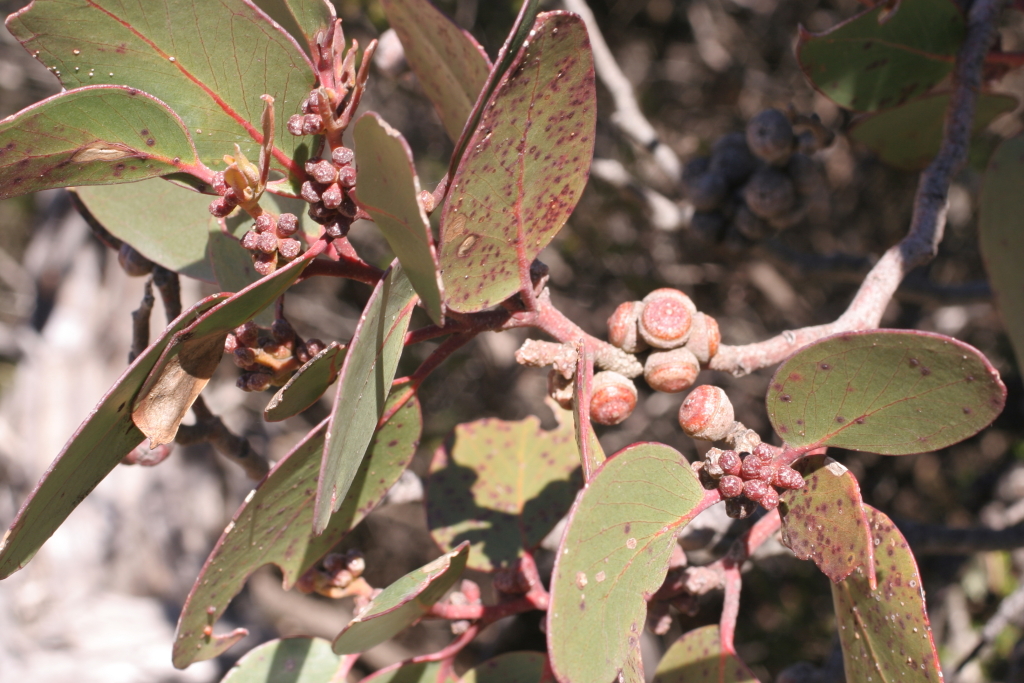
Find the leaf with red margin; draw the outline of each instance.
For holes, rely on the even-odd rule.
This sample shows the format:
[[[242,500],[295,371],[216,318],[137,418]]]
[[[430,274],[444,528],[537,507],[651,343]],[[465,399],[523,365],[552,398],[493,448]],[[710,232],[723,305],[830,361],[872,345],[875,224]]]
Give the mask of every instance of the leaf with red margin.
[[[92,86],[55,95],[0,121],[0,200],[40,190],[77,185],[128,183],[180,171],[206,175],[199,165],[190,135],[177,115],[161,101],[150,95],[130,88],[111,86]]]
[[[424,566],[412,571],[389,586],[376,596],[363,612],[344,627],[334,641],[333,648],[336,653],[343,654],[361,653],[393,637],[406,628],[418,622],[455,582],[464,571],[469,552],[469,543],[464,543]]]
[[[473,313],[497,304],[531,284],[529,269],[534,259],[561,228],[575,207],[588,178],[595,137],[596,95],[593,62],[585,26],[579,16],[559,11],[540,14],[518,57],[484,107],[450,185],[441,220],[440,264],[446,303],[454,312]]]
[[[127,3],[116,0],[34,0],[30,5],[7,18],[6,26],[30,53],[56,74],[66,89],[106,83],[138,88],[167,103],[193,132],[200,160],[210,168],[223,167],[223,155],[233,153],[236,142],[249,159],[258,158],[264,93],[273,96],[277,113],[273,167],[303,178],[302,164],[319,146],[319,139],[288,134],[287,121],[316,83],[312,65],[295,40],[251,3],[244,0],[152,0]]]
[[[433,463],[426,490],[427,524],[433,538],[443,550],[449,550],[465,540],[472,544],[468,568],[484,571],[510,566],[526,550],[534,550],[569,510],[582,483],[571,414],[551,403],[560,425],[552,431],[544,430],[536,416],[513,422],[490,418],[459,425],[455,428],[454,441]]]
[[[221,683],[311,683],[325,683],[331,680],[341,664],[341,658],[331,651],[330,642],[320,638],[306,637],[291,637],[272,640],[262,644],[246,653],[226,674]]]
[[[239,509],[212,551],[194,585],[180,615],[173,652],[173,664],[183,669],[193,662],[219,656],[248,632],[243,628],[228,634],[204,636],[203,628],[214,625],[251,575],[260,567],[272,563],[281,569],[284,589],[290,589],[302,574],[315,565],[376,506],[410,463],[419,442],[422,420],[418,401],[414,395],[376,432],[347,499],[322,536],[316,537],[310,533],[315,489],[325,432],[325,423],[315,428],[279,462]],[[391,406],[402,397],[392,395]]]
[[[608,458],[574,503],[555,561],[551,582],[551,596],[547,619],[548,649],[553,669],[560,681],[611,681],[625,668],[644,628],[647,605],[645,596],[653,595],[664,581],[678,532],[701,510],[706,494],[684,456],[668,445],[639,442]],[[717,492],[707,494],[717,500]]]
[[[402,42],[406,58],[428,98],[433,103],[450,138],[457,142],[492,67],[489,59],[483,49],[470,34],[456,25],[426,0],[382,0],[382,5],[390,24]]]
[[[916,562],[904,538],[887,516],[870,506],[865,506],[875,544],[875,569],[878,581],[877,589],[872,590],[865,576],[856,573],[844,581],[831,585],[847,681],[868,681],[878,676],[880,681],[898,681],[902,683],[936,683],[943,679],[925,604],[924,591]]]
[[[721,650],[719,628],[716,623],[687,632],[671,645],[658,665],[653,683],[757,683],[758,679],[753,675],[738,656]]]
[[[264,410],[264,419],[269,422],[281,421],[302,412],[314,404],[326,391],[336,379],[345,354],[346,347],[332,341],[328,346],[302,366],[274,396]]]
[[[204,299],[178,317],[127,369],[74,434],[40,480],[20,510],[12,525],[0,541],[0,580],[26,565],[38,550],[77,506],[145,437],[131,421],[130,408],[133,398],[143,385],[166,347],[179,331],[193,324],[198,316],[226,300],[228,295],[219,294]]]
[[[556,683],[545,655],[541,652],[525,651],[507,652],[487,660],[466,672],[462,677],[459,683]]]
[[[766,406],[774,430],[792,447],[807,450],[826,445],[887,455],[902,455],[938,450],[972,436],[992,422],[1004,407],[1006,390],[998,374],[981,352],[966,343],[938,334],[904,330],[874,330],[834,335],[802,348],[778,368],[769,387]]]
[[[834,582],[843,580],[859,567],[867,570],[869,583],[874,585],[873,564],[874,550],[858,482],[845,466],[824,455],[802,458],[792,466],[805,477],[805,485],[802,489],[788,490],[781,495],[779,508],[782,524],[782,542],[800,559],[813,560],[820,570]]]
[[[307,54],[312,54],[316,47],[316,39],[319,32],[326,33],[336,20],[336,12],[333,4],[328,0],[253,0],[255,4],[288,31],[306,50]]]

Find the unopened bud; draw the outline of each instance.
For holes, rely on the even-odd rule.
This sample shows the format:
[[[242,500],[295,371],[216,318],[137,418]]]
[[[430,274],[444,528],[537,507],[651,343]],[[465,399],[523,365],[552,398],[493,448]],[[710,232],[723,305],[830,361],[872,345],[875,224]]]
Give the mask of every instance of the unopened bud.
[[[686,398],[680,408],[679,421],[684,432],[692,438],[709,441],[718,441],[725,437],[733,425],[734,419],[733,407],[725,391],[718,387],[710,385],[701,385],[694,389]]]
[[[320,201],[321,195],[324,188],[318,183],[314,183],[313,181],[304,181],[300,188],[300,194],[303,200],[311,204],[314,204]]]
[[[332,150],[332,161],[339,167],[351,165],[355,158],[354,150],[341,146]]]
[[[255,270],[261,275],[266,276],[274,272],[277,267],[277,259],[276,254],[268,254],[260,252],[256,254],[253,265]]]
[[[770,463],[749,455],[743,461],[741,468],[740,477],[746,481],[761,480],[765,480],[771,477],[773,468]]]
[[[209,208],[210,214],[218,218],[222,218],[228,216],[236,207],[238,203],[231,201],[224,197],[220,197],[211,201]]]
[[[301,134],[308,135],[318,135],[323,131],[324,127],[323,121],[320,115],[316,114],[310,114],[303,116],[302,121]]]
[[[294,329],[289,321],[283,318],[276,318],[271,325],[271,333],[275,341],[282,344],[293,341],[296,335]]]
[[[719,464],[724,474],[737,476],[741,473],[742,460],[737,452],[732,450],[726,450],[721,453],[718,459]]]
[[[338,175],[338,182],[344,189],[352,189],[356,184],[357,175],[355,167],[349,166],[345,166],[340,169]]]
[[[764,219],[771,219],[780,217],[790,212],[794,208],[796,200],[796,192],[792,181],[784,171],[773,167],[766,166],[757,171],[743,188],[743,196],[745,204],[757,216]]]
[[[718,488],[723,498],[734,498],[742,494],[744,489],[744,482],[740,477],[733,475],[723,475],[718,482]]]
[[[794,469],[788,466],[781,466],[772,474],[771,483],[775,486],[785,489],[798,489],[804,487],[805,481],[802,475]]]
[[[265,254],[271,255],[277,251],[277,247],[278,239],[273,232],[266,232],[258,235],[257,244],[257,249]]]
[[[327,185],[334,183],[338,177],[338,169],[332,162],[324,159],[306,162],[305,167],[306,172],[316,181],[322,184]]]
[[[255,251],[259,250],[259,246],[261,235],[253,230],[251,230],[246,232],[241,240],[241,244],[246,250]]]
[[[337,209],[341,204],[344,199],[344,195],[340,187],[337,183],[333,183],[325,189],[321,195],[321,200],[326,208],[331,209]]]
[[[794,135],[792,126],[787,116],[777,109],[767,109],[754,116],[748,123],[746,130],[746,140],[749,147],[754,154],[770,164],[785,164],[793,150],[794,144]]]
[[[305,134],[304,130],[305,116],[297,114],[292,116],[288,119],[287,126],[288,132],[294,136],[300,136]]]
[[[653,290],[643,300],[643,308],[639,317],[638,328],[643,339],[654,348],[669,349],[682,346],[689,337],[693,316],[696,312],[696,308],[689,296],[678,290],[667,288]]]
[[[301,243],[297,240],[289,238],[278,240],[278,253],[283,259],[290,261],[297,257],[301,251]]]
[[[246,372],[239,377],[236,384],[240,390],[251,392],[258,392],[263,391],[270,387],[273,379],[272,375],[259,372]]]
[[[591,419],[598,424],[607,425],[619,424],[631,414],[636,405],[637,399],[637,391],[632,381],[617,372],[609,371],[603,371],[594,375],[592,386],[592,393],[590,411]]]
[[[651,353],[646,359],[644,367],[644,377],[650,387],[656,391],[668,393],[676,393],[684,391],[693,385],[700,371],[700,365],[693,353],[684,347],[673,349],[668,351]]]
[[[241,346],[246,346],[250,347],[255,346],[258,340],[259,332],[259,327],[255,322],[250,320],[237,327],[232,331]]]
[[[289,213],[282,213],[278,218],[276,228],[277,235],[281,238],[288,238],[296,232],[298,225],[298,218],[295,214]]]
[[[744,133],[731,133],[722,137],[713,145],[708,170],[724,177],[729,186],[735,186],[747,178],[756,168],[759,160],[750,152]]]
[[[271,213],[264,212],[257,217],[255,221],[255,228],[256,232],[261,233],[274,230],[276,226],[276,221]]]

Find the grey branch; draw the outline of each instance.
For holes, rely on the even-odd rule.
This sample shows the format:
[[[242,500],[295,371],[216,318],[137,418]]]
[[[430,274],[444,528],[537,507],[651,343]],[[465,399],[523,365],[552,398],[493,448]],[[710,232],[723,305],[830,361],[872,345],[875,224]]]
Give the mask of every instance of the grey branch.
[[[254,480],[260,480],[269,472],[270,464],[265,458],[253,450],[247,439],[231,432],[224,424],[220,417],[212,413],[206,405],[203,397],[199,396],[191,407],[197,422],[193,425],[181,425],[175,440],[179,444],[190,445],[207,441],[223,456],[242,467],[248,477]]]
[[[143,297],[138,309],[132,312],[132,342],[128,360],[130,364],[149,346],[150,333],[149,329],[152,309],[155,301],[152,290],[152,279],[148,279],[145,284]]]
[[[1024,546],[1024,522],[1001,529],[995,529],[983,527],[967,528],[951,528],[939,525],[923,524],[906,520],[898,520],[897,525],[916,555],[957,555],[988,551],[1013,550]]]

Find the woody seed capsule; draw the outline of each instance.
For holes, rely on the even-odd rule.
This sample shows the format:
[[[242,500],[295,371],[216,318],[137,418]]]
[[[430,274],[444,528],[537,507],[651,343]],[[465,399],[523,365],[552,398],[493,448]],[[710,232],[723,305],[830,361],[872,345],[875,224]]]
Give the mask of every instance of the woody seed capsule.
[[[335,182],[338,178],[338,170],[332,162],[327,160],[308,161],[305,165],[306,172],[318,182],[327,185]]]
[[[644,367],[644,377],[650,387],[657,391],[668,393],[678,393],[691,387],[700,371],[700,365],[696,357],[687,348],[679,348],[668,351],[651,353],[646,359]]]
[[[604,425],[613,425],[618,424],[627,418],[632,412],[636,405],[637,399],[637,391],[632,381],[617,372],[609,371],[603,371],[594,375],[592,386],[592,394],[590,410],[591,421]]]
[[[643,302],[633,301],[619,305],[607,321],[608,327],[608,339],[611,344],[622,349],[628,353],[637,353],[647,348],[647,344],[639,337],[638,318],[644,306]]]
[[[734,411],[730,400],[721,388],[710,385],[703,385],[694,389],[686,398],[680,408],[679,421],[684,433],[693,438],[701,440],[716,441],[725,437],[734,422]]]
[[[770,491],[774,492],[770,485],[759,479],[745,481],[743,485],[743,495],[756,502],[761,502],[762,498]]]
[[[717,354],[720,344],[721,337],[717,322],[714,318],[698,311],[693,318],[690,335],[685,346],[695,357],[701,365],[705,365]]]
[[[689,336],[693,317],[697,310],[691,299],[684,293],[676,289],[665,288],[651,291],[643,300],[643,309],[639,317],[639,332],[643,339],[654,348],[669,349],[681,346],[686,342]]]

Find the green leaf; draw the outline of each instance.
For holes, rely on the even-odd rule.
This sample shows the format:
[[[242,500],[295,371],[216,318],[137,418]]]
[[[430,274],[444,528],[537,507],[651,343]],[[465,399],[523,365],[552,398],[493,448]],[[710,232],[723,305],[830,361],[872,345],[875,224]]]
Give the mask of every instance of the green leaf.
[[[979,235],[981,251],[997,305],[1016,355],[1018,369],[1024,367],[1024,268],[1020,267],[1024,259],[1024,232],[1020,228],[1020,218],[1024,213],[1024,134],[1002,142],[991,159],[986,170],[979,199]]]
[[[264,412],[264,419],[269,422],[280,421],[298,414],[310,407],[324,394],[329,386],[336,380],[345,352],[345,347],[332,341],[328,346],[302,366],[275,395],[268,404]]]
[[[757,679],[736,654],[722,651],[720,641],[720,633],[718,624],[712,624],[685,633],[670,646],[657,667],[653,683],[757,683]]]
[[[256,271],[250,253],[240,245],[240,241],[223,231],[220,220],[214,219],[210,227],[207,245],[208,258],[218,286],[224,292],[238,292],[260,280],[262,276]],[[272,303],[252,318],[259,325],[267,327],[272,325],[275,315]]]
[[[547,657],[542,652],[524,651],[515,651],[502,654],[488,660],[466,672],[460,680],[460,683],[556,683],[547,661]]]
[[[246,653],[226,674],[220,683],[328,683],[337,671],[342,658],[332,652],[330,642],[321,638],[305,637],[290,637],[270,641],[262,644]]]
[[[462,313],[476,312],[497,304],[531,284],[529,270],[532,261],[562,227],[578,201],[588,177],[595,136],[596,96],[593,63],[585,26],[577,15],[559,12],[541,14],[516,61],[486,105],[452,181],[441,219],[440,262],[447,306]]]
[[[0,579],[5,578],[25,565],[82,500],[143,440],[145,436],[131,423],[130,408],[132,401],[168,344],[176,333],[192,324],[199,315],[224,301],[227,296],[218,294],[204,299],[181,315],[131,364],[74,434],[43,476],[20,510],[12,525],[0,541]]]
[[[390,24],[401,40],[407,60],[427,96],[434,105],[452,142],[457,142],[491,69],[490,61],[483,49],[470,34],[457,26],[426,0],[383,0],[382,4]]]
[[[873,583],[873,546],[858,482],[847,468],[831,458],[820,455],[803,458],[793,465],[805,478],[806,484],[802,489],[789,490],[781,494],[779,509],[782,522],[782,541],[800,560],[812,559],[822,572],[834,582],[843,580],[859,567],[869,572],[868,580]]]
[[[849,133],[851,138],[865,145],[885,163],[903,170],[920,170],[927,166],[939,151],[942,138],[945,115],[950,97],[948,93],[923,96],[892,109],[882,111],[866,116],[854,124]],[[978,97],[972,132],[976,134],[985,128],[997,117],[1016,108],[1018,98],[1008,95],[984,93]]]
[[[358,118],[353,130],[359,180],[355,195],[356,203],[369,213],[385,237],[433,321],[442,326],[444,319],[437,261],[429,220],[418,198],[421,189],[409,146],[401,134],[372,111]]]
[[[469,552],[469,543],[463,543],[458,548],[411,572],[386,588],[372,600],[363,612],[342,629],[333,644],[334,651],[341,654],[361,653],[391,638],[420,620],[457,580],[464,570]]]
[[[276,117],[274,168],[302,177],[302,164],[320,144],[317,139],[289,135],[285,124],[316,83],[312,66],[295,41],[246,0],[150,0],[126,4],[118,0],[37,0],[7,19],[7,27],[29,52],[57,75],[66,89],[106,82],[141,89],[168,104],[193,134],[201,162],[212,168],[223,167],[222,155],[233,154],[236,142],[248,158],[256,160],[262,139],[260,120],[264,105],[260,98],[264,93],[275,97]]]
[[[943,680],[926,610],[923,587],[915,560],[904,538],[887,516],[866,505],[870,528],[875,540],[875,567],[878,583],[873,591],[866,577],[858,573],[832,586],[832,590],[839,635],[843,650],[846,681],[878,680],[905,683],[932,683]]]
[[[416,663],[410,664],[401,662],[380,670],[363,679],[360,683],[454,683],[455,679],[451,674],[451,667],[438,662]]]
[[[82,88],[50,97],[0,122],[0,200],[40,190],[77,185],[127,183],[179,171],[203,173],[197,162],[195,148],[181,121],[163,102],[138,90],[110,86]]]
[[[317,34],[321,32],[325,34],[336,19],[334,4],[326,0],[254,0],[255,4],[283,27],[302,45],[308,54],[315,54]]]
[[[766,408],[775,431],[791,446],[808,450],[825,445],[889,455],[904,455],[941,449],[971,436],[989,424],[1001,411],[1005,402],[1005,389],[998,374],[984,356],[970,345],[938,334],[899,330],[879,330],[838,334],[803,348],[778,368],[769,388]]]
[[[548,648],[554,670],[561,681],[611,681],[619,674],[639,639],[645,623],[646,607],[645,595],[653,594],[663,583],[678,532],[697,512],[705,494],[684,455],[664,444],[642,443],[628,447],[606,460],[576,501],[558,552],[551,582],[551,601],[547,619]]]
[[[416,301],[416,296],[408,279],[396,260],[376,286],[367,304],[350,344],[341,372],[322,460],[313,525],[314,532],[320,534],[327,525],[333,511],[338,509],[345,498],[371,436],[384,410],[385,399],[393,382],[399,359],[404,347],[404,339]]]
[[[442,463],[436,459],[427,482],[427,523],[433,538],[443,550],[448,550],[465,541],[473,544],[468,567],[483,571],[509,566],[526,550],[534,550],[569,510],[582,483],[571,413],[555,408],[560,427],[551,431],[541,429],[540,420],[533,415],[515,423],[489,418],[456,426],[453,443]]]
[[[75,192],[91,214],[113,235],[129,244],[147,258],[164,267],[187,276],[211,282],[217,279],[209,258],[208,245],[211,229],[218,229],[217,222],[208,212],[209,196],[185,190],[161,179],[157,178],[129,185],[78,187]]]
[[[317,537],[310,534],[316,481],[326,429],[325,423],[312,430],[270,473],[238,510],[208,558],[190,593],[179,619],[173,653],[174,666],[182,669],[193,662],[218,656],[247,634],[246,629],[237,629],[229,634],[205,636],[202,629],[214,625],[251,575],[261,566],[272,563],[281,569],[285,589],[291,588],[302,574],[315,565],[376,506],[410,463],[419,442],[422,425],[419,403],[414,395],[376,433],[354,481],[351,492],[325,532]],[[399,396],[392,395],[389,405],[394,406]]]
[[[902,0],[895,7],[890,3],[882,3],[822,33],[814,34],[801,27],[796,53],[801,68],[814,87],[841,106],[859,111],[870,111],[897,106],[927,91],[952,72],[957,52],[967,32],[963,14],[951,0]]]

